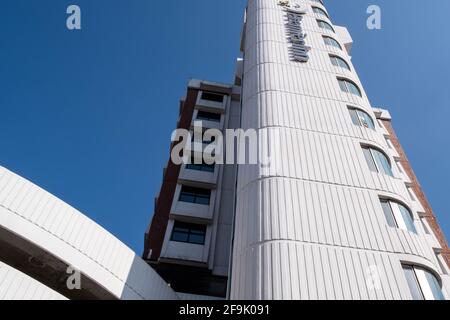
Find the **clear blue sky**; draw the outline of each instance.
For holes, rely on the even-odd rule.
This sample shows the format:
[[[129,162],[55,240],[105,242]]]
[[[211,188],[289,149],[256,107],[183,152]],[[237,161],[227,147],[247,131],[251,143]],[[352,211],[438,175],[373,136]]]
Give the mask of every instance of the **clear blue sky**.
[[[238,53],[240,31],[245,0],[191,0],[187,1],[121,0],[0,0],[0,164],[25,177],[72,205],[99,223],[141,254],[144,233],[153,211],[153,199],[160,186],[163,168],[168,159],[170,135],[176,124],[179,98],[184,95],[188,78],[199,78],[228,82],[233,79],[234,61]],[[353,60],[373,105],[386,107],[391,110],[397,132],[446,233],[450,235],[450,219],[448,197],[450,174],[450,159],[448,126],[450,93],[450,38],[448,34],[448,16],[450,1],[432,0],[426,2],[414,0],[327,0],[326,4],[334,22],[348,27],[354,39]],[[383,30],[370,32],[366,27],[366,9],[369,4],[380,4],[383,15]],[[66,9],[69,4],[78,4],[82,10],[82,31],[72,32],[65,29]]]

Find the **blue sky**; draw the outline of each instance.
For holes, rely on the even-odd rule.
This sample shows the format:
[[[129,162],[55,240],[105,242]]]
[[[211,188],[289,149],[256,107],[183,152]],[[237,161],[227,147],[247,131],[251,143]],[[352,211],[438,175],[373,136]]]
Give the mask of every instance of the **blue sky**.
[[[234,62],[238,54],[240,31],[245,0],[192,0],[188,1],[118,0],[1,0],[0,9],[0,164],[32,181],[77,208],[110,231],[140,254],[143,246],[143,235],[153,211],[153,199],[160,186],[163,168],[168,159],[170,135],[176,124],[179,98],[184,95],[187,79],[198,78],[227,82],[233,80]],[[450,91],[448,87],[450,83],[450,39],[447,35],[450,1],[430,0],[425,5],[417,0],[327,0],[326,4],[334,23],[347,26],[354,38],[353,61],[373,105],[390,108],[398,134],[446,234],[450,235],[450,221],[447,182],[450,178],[450,159],[448,126]],[[366,9],[369,4],[377,4],[383,9],[382,31],[369,31],[366,27]],[[82,12],[82,31],[66,30],[66,7],[71,4],[80,5]]]

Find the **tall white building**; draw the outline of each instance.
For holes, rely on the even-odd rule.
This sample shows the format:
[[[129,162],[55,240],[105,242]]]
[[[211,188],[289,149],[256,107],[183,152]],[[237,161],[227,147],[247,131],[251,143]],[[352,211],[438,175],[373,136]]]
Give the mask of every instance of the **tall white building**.
[[[195,120],[203,120],[208,128],[238,128],[258,130],[264,138],[260,142],[260,152],[271,156],[269,165],[208,166],[204,164],[175,166],[171,161],[165,170],[163,186],[155,204],[155,215],[147,233],[144,257],[177,291],[244,299],[450,299],[449,265],[450,259],[447,243],[393,130],[389,111],[371,106],[351,60],[352,39],[346,28],[334,25],[322,1],[248,0],[241,43],[243,58],[238,61],[234,86],[200,81],[190,81],[187,97],[181,103],[178,128],[192,129]]]
[[[145,247],[142,259],[112,235],[80,212],[32,183],[0,166],[0,299],[291,299],[295,300],[384,299],[450,299],[450,249],[393,129],[389,112],[371,105],[350,59],[352,40],[346,28],[334,25],[321,0],[307,1],[249,0],[241,38],[242,57],[236,62],[236,75],[233,85],[191,79],[186,96],[181,101],[177,128],[194,131],[196,121],[202,121],[204,129],[256,131],[259,138],[259,154],[267,156],[258,164],[210,164],[202,160],[204,148],[219,141],[193,139],[187,154],[191,162],[179,165],[170,160],[164,170],[161,190],[155,200],[154,215],[145,235]],[[173,142],[171,152],[179,145]]]

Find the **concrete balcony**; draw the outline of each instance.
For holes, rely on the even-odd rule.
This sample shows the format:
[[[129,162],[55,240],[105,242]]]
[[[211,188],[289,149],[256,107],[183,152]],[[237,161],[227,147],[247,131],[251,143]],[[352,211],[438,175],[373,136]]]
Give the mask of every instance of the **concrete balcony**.
[[[191,128],[194,128],[194,123],[197,122],[202,122],[202,127],[206,129],[214,129],[223,130],[225,121],[225,116],[222,114],[217,114],[220,115],[220,121],[214,121],[210,119],[209,120],[201,117],[202,113],[206,112],[210,112],[209,111],[202,109],[195,109],[194,112],[192,121],[191,126]]]
[[[178,184],[175,193],[174,198],[171,209],[171,218],[177,218],[181,217],[185,220],[189,222],[196,223],[208,223],[212,222],[214,212],[216,192],[213,188],[210,195],[209,204],[203,204],[180,201],[180,197],[182,188],[182,184]],[[188,184],[184,183],[185,187],[187,185],[195,187],[201,187],[194,182],[189,182]]]
[[[215,164],[214,171],[210,172],[211,171],[204,171],[192,169],[194,166],[187,165],[183,164],[181,168],[179,176],[179,182],[182,184],[186,183],[193,182],[197,184],[202,187],[207,187],[209,188],[214,187],[217,185],[219,169],[217,164],[216,166]]]
[[[204,91],[200,91],[197,100],[196,104],[196,108],[200,108],[208,111],[221,113],[225,113],[227,102],[228,97],[225,95],[221,95]],[[223,97],[223,101],[220,101],[220,97],[218,96]]]
[[[206,233],[205,237],[205,241],[204,245],[188,243],[172,241],[171,238],[172,232],[173,232],[174,220],[170,220],[168,225],[163,247],[161,254],[161,259],[170,261],[174,261],[192,262],[204,265],[206,265],[208,261],[208,257],[211,240],[212,231],[211,227],[208,227]]]

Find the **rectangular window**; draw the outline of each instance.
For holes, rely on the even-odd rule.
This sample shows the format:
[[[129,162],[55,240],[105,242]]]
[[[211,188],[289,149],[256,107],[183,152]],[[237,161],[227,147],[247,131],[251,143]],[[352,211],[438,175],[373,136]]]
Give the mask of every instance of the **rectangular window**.
[[[368,147],[363,147],[363,152],[366,160],[368,164],[369,168],[372,172],[378,172],[378,170],[373,157],[371,151]]]
[[[181,222],[175,221],[171,237],[171,241],[203,245],[205,244],[206,232],[207,227],[204,225],[200,225]]]
[[[410,197],[412,201],[417,201],[417,199],[413,190],[412,187],[408,186],[407,185],[407,189]]]
[[[352,121],[354,125],[360,126],[359,116],[358,115],[356,109],[351,109],[350,107],[349,111]]]
[[[430,230],[426,221],[426,218],[425,217],[421,217],[420,220],[424,230],[426,234],[431,234],[430,231]]]
[[[444,260],[441,254],[440,253],[436,253],[436,257],[439,265],[441,269],[442,273],[443,274],[447,275],[448,274],[446,266],[446,262]]]
[[[209,189],[198,188],[194,187],[182,186],[179,201],[184,202],[205,205],[210,205],[211,190]]]
[[[208,92],[202,92],[201,100],[206,100],[216,102],[223,102],[224,100],[224,95]]]
[[[422,292],[417,278],[413,268],[409,266],[403,266],[403,268],[410,292],[412,296],[413,300],[424,300],[424,297]]]
[[[400,162],[401,161],[396,161],[396,164],[398,169],[400,173],[404,173],[404,171],[403,167]]]
[[[386,200],[382,200],[381,203],[387,222],[390,227],[398,227],[396,222],[394,218],[394,213],[393,215],[392,209],[389,203],[390,202]]]
[[[215,170],[215,166],[214,164],[210,165],[205,163],[203,159],[202,158],[201,163],[197,163],[195,162],[200,162],[199,160],[195,161],[197,160],[193,157],[192,156],[190,163],[191,164],[186,164],[186,169],[213,173]]]
[[[206,121],[219,122],[221,121],[221,114],[209,112],[203,111],[198,111],[197,116],[197,120],[202,120]]]
[[[385,136],[386,143],[387,145],[390,149],[394,149],[393,145],[389,137]]]

